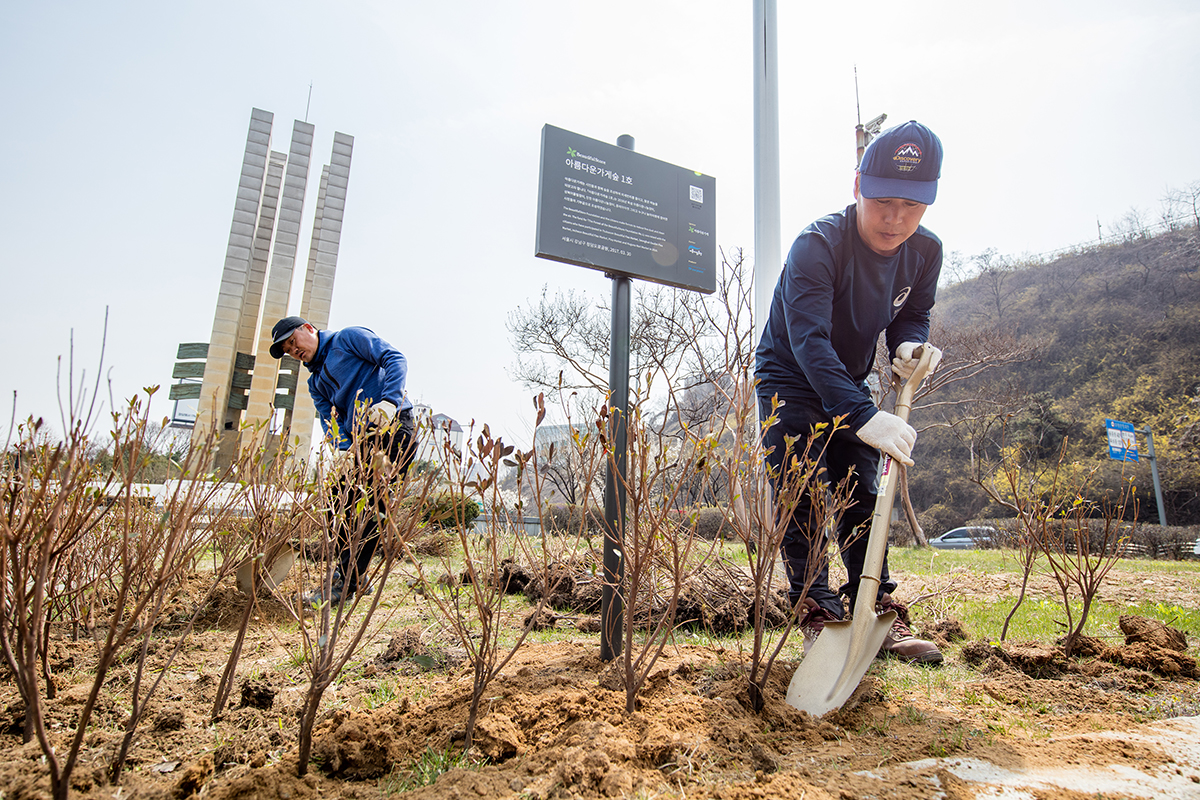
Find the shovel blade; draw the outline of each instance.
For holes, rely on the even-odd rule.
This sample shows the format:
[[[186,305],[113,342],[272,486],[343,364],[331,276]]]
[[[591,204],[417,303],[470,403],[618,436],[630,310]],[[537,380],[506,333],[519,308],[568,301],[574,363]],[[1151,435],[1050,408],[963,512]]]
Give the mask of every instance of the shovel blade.
[[[842,706],[858,686],[863,676],[877,655],[896,618],[896,611],[888,611],[883,614],[865,613],[857,615],[850,621],[832,621],[827,623],[811,649],[804,657],[790,682],[786,702],[817,717]]]
[[[274,553],[270,564],[260,575],[259,579],[269,591],[274,591],[289,573],[296,561],[296,552],[288,547]],[[250,594],[253,589],[253,571],[255,567],[255,558],[248,558],[239,565],[236,574],[236,583],[239,590],[246,594]]]

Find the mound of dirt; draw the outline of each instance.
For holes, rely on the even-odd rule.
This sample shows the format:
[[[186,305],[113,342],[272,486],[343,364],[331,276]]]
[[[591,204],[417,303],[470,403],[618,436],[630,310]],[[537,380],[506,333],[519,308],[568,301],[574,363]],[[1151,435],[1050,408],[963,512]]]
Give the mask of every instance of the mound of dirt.
[[[1156,620],[1134,615],[1122,615],[1119,619],[1119,627],[1126,637],[1126,644],[1130,645],[1140,643],[1148,644],[1160,649],[1177,651],[1181,653],[1187,650],[1187,639],[1184,632]]]
[[[272,708],[277,691],[269,682],[261,679],[248,679],[243,682],[241,689],[241,706],[265,710]]]
[[[967,641],[970,637],[960,620],[949,618],[937,622],[923,629],[922,633],[924,637],[933,641],[938,644],[940,649],[944,650],[952,644]]]

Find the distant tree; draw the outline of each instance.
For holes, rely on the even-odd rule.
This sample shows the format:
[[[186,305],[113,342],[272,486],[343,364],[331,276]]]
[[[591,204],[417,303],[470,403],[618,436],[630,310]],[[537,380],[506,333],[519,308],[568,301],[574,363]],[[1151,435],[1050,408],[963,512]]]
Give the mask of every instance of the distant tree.
[[[951,251],[943,255],[943,262],[940,275],[941,283],[946,285],[962,283],[975,275],[971,263],[960,251]]]
[[[1010,279],[1018,266],[1007,257],[1002,255],[994,248],[989,248],[971,258],[971,263],[977,274],[976,282],[981,290],[983,308],[980,312],[984,319],[998,325],[1004,319],[1006,311],[1015,303],[1017,299],[1011,289]]]
[[[611,311],[606,300],[574,292],[556,294],[551,298],[544,287],[541,299],[510,312],[506,325],[517,360],[511,371],[514,378],[531,389],[544,392],[553,400],[563,391],[594,390],[603,395],[608,389],[608,362],[611,326]],[[631,315],[630,346],[631,392],[641,393],[657,371],[679,369],[695,337],[709,336],[712,331],[689,328],[688,323],[705,319],[698,309],[705,301],[699,293],[653,284],[639,283]]]
[[[1196,180],[1181,189],[1168,189],[1163,199],[1164,210],[1163,217],[1178,221],[1181,215],[1190,215],[1190,220],[1185,224],[1190,224],[1200,228],[1200,180]],[[1167,229],[1175,230],[1173,224]]]
[[[643,410],[644,424],[664,446],[665,473],[681,469],[688,461],[677,458],[688,431],[701,435],[714,426],[721,427],[730,411],[731,387],[737,382],[751,380],[754,343],[751,319],[752,289],[741,249],[722,256],[715,293],[709,295],[653,284],[639,285],[631,321],[631,394]],[[510,312],[507,326],[517,359],[511,373],[529,388],[564,401],[571,392],[584,392],[577,404],[586,406],[587,391],[602,395],[607,391],[610,317],[605,301],[570,292],[550,298],[544,290],[540,300]],[[714,501],[722,495],[724,484],[708,475],[674,473],[681,491],[673,495],[681,502]],[[572,489],[574,471],[566,449],[555,448],[555,453],[541,452],[543,475],[567,496],[582,490],[576,483]]]
[[[1110,226],[1124,241],[1129,242],[1145,240],[1149,234],[1149,229],[1146,212],[1133,205],[1117,222]]]

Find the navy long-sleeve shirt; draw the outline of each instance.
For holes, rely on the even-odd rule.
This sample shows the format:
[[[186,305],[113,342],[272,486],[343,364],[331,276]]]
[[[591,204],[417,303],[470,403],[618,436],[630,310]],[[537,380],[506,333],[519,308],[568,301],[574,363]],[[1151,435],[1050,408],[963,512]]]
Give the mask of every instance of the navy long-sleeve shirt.
[[[308,380],[308,387],[326,436],[330,437],[330,424],[333,411],[337,413],[339,437],[334,446],[338,449],[347,449],[355,426],[353,416],[357,408],[366,409],[374,402],[389,401],[400,411],[413,407],[405,392],[407,361],[402,353],[369,329],[361,327],[349,327],[338,331],[319,331],[317,354],[306,366],[312,373]]]
[[[789,253],[771,303],[768,321],[756,352],[757,393],[764,397],[818,398],[830,418],[846,414],[846,424],[855,432],[877,412],[865,384],[874,361],[878,336],[884,330],[890,355],[901,342],[926,342],[942,259],[942,241],[922,226],[891,256],[880,256],[863,243],[857,232],[855,205],[848,208],[813,222],[798,236]]]

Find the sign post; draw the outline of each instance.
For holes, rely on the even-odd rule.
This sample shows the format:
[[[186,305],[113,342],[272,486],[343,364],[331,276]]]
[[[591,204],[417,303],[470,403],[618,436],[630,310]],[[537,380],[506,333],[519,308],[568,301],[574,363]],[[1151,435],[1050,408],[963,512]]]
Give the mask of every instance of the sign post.
[[[1147,455],[1151,468],[1152,477],[1156,500],[1160,526],[1166,526],[1166,518],[1165,509],[1157,465],[1157,461],[1154,450],[1153,439],[1153,434],[1148,424],[1142,431],[1146,435],[1147,447]]]
[[[606,468],[605,505],[604,581],[601,606],[601,660],[614,660],[621,652],[623,600],[620,591],[623,565],[628,428],[631,279],[635,277],[679,288],[711,293],[716,289],[715,227],[715,178],[635,153],[633,136],[619,136],[617,147],[545,124],[543,128],[535,256],[603,271],[613,280],[609,360],[609,393],[610,427],[613,456]]]
[[[1105,419],[1110,458],[1115,460],[1139,462],[1139,457],[1136,436],[1137,431],[1131,423],[1109,419]],[[1146,435],[1147,447],[1147,457],[1150,466],[1160,526],[1166,526],[1165,508],[1153,445],[1153,433],[1148,425],[1140,431]]]

